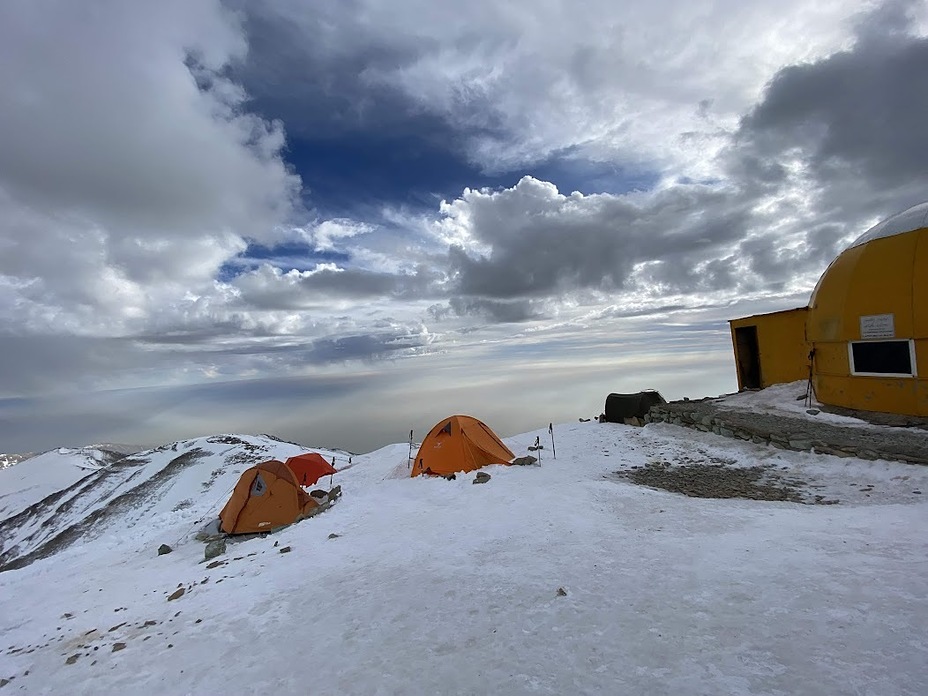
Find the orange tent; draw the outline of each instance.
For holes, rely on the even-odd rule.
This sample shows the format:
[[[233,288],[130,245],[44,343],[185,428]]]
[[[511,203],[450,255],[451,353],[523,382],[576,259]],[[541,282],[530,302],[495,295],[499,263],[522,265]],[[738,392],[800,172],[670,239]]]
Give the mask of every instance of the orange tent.
[[[302,490],[293,472],[283,462],[273,460],[259,464],[245,471],[237,483],[229,500],[220,513],[220,530],[230,534],[240,534],[266,532],[291,524],[309,515],[319,504],[310,496]]]
[[[508,464],[515,456],[489,427],[482,422],[472,417],[464,415],[455,415],[441,421],[433,427],[420,446],[412,469],[411,476],[426,474],[446,476],[456,472],[466,472],[492,464]]]
[[[286,464],[294,473],[298,482],[302,486],[311,486],[324,476],[331,475],[338,471],[318,453],[307,453],[292,457],[286,459]]]

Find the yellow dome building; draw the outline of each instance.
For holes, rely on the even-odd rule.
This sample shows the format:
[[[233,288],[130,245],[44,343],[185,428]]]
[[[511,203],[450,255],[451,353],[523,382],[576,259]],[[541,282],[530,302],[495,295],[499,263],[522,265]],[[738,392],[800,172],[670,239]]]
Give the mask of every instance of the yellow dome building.
[[[871,228],[831,263],[813,292],[808,308],[739,319],[730,321],[740,389],[761,387],[811,376],[817,398],[821,403],[854,409],[928,417],[928,380],[918,374],[919,364],[928,369],[928,201],[894,216]],[[796,360],[796,354],[811,355],[811,360]]]
[[[928,367],[928,203],[922,203],[880,223],[859,238],[833,261],[819,281],[811,297],[805,336],[813,350],[813,384],[817,398],[823,403],[855,409],[922,416],[928,416],[928,380],[918,377],[918,364]]]

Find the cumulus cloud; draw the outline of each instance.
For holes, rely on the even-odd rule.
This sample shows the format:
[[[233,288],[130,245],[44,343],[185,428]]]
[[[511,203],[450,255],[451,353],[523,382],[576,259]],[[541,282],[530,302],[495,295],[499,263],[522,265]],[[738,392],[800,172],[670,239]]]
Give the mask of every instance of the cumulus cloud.
[[[138,326],[154,309],[210,284],[223,261],[245,249],[245,238],[269,239],[291,213],[300,182],[279,156],[284,142],[282,126],[247,112],[243,90],[222,75],[229,62],[243,56],[247,46],[238,20],[217,2],[95,3],[95,9],[54,0],[12,1],[0,9],[0,203],[5,242],[0,267],[7,286],[21,290],[11,313],[17,325],[36,329],[120,333]]]
[[[627,287],[638,263],[659,260],[670,268],[663,281],[668,285],[696,290],[702,279],[695,277],[680,277],[701,258],[711,258],[741,238],[747,225],[747,212],[729,193],[698,186],[679,186],[652,195],[632,196],[561,194],[550,184],[526,177],[513,188],[498,192],[469,191],[447,209],[450,217],[465,217],[475,238],[492,248],[490,254],[469,255],[464,247],[452,245],[449,256],[460,294],[497,297],[551,296],[578,289],[618,290]]]

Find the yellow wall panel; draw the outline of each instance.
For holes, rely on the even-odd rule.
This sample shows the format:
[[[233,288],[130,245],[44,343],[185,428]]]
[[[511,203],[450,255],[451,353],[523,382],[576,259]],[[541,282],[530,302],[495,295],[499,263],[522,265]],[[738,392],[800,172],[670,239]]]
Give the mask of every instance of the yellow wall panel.
[[[808,378],[808,357],[809,348],[805,338],[805,328],[807,307],[748,317],[730,321],[733,344],[737,353],[737,342],[735,338],[735,329],[742,327],[755,326],[757,330],[761,380],[761,388],[775,384],[786,383]],[[739,389],[743,387],[739,374]]]

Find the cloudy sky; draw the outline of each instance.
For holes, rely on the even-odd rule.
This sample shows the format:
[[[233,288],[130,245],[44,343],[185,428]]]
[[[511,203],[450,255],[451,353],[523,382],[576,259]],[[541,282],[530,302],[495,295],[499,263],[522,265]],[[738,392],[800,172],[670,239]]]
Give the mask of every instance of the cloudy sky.
[[[365,450],[423,432],[449,412],[473,413],[505,435],[600,413],[607,392],[658,388],[669,398],[713,396],[736,388],[727,318],[803,305],[820,273],[844,246],[881,219],[928,197],[928,5],[918,1],[792,0],[513,1],[345,0],[340,2],[215,0],[4,0],[0,16],[0,452],[109,441],[151,444],[213,432],[268,432],[310,444]]]

